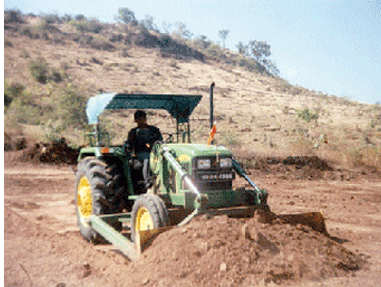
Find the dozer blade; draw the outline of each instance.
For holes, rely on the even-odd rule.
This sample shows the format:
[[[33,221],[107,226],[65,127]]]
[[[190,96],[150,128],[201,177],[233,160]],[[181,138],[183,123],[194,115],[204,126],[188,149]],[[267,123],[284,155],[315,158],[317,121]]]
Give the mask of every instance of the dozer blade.
[[[321,233],[328,235],[328,233],[326,227],[324,218],[321,212],[306,212],[308,213],[292,214],[276,215],[276,218],[281,220],[282,223],[288,223],[294,225],[300,224],[303,225],[311,227],[314,230]]]
[[[261,221],[265,222],[270,223],[277,220],[281,222],[281,223],[285,223],[295,225],[299,224],[310,227],[314,230],[318,232],[322,233],[326,235],[329,235],[327,231],[324,218],[321,212],[311,212],[295,214],[284,214],[278,215],[270,211],[262,212],[259,213]]]
[[[137,238],[138,242],[140,243],[138,248],[142,251],[148,247],[159,234],[164,232],[172,228],[174,226],[166,226],[168,227],[163,227],[149,230],[141,231],[139,233],[139,238]]]

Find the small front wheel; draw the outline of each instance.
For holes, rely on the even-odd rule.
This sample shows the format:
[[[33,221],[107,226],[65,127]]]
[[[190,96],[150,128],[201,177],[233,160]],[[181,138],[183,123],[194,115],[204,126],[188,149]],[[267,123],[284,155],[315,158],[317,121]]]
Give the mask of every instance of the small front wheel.
[[[131,239],[135,242],[139,241],[143,246],[148,240],[150,236],[147,233],[147,236],[144,235],[144,231],[154,230],[153,231],[154,234],[156,229],[169,226],[170,222],[168,212],[166,207],[162,199],[158,196],[154,194],[143,194],[137,198],[132,208],[132,216]]]

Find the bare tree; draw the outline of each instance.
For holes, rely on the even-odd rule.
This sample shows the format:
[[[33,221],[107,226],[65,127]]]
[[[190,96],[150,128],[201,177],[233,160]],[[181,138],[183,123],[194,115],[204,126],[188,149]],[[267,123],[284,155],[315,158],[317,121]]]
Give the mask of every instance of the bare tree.
[[[251,55],[259,64],[262,64],[265,58],[270,56],[271,55],[270,48],[271,50],[271,46],[264,41],[260,41],[254,40],[253,41],[249,41],[248,47]]]
[[[126,24],[130,23],[131,22],[135,22],[136,20],[135,16],[133,11],[128,8],[120,8],[118,9],[118,13],[115,17],[115,20],[119,21],[117,22],[122,22]]]
[[[248,47],[246,44],[245,46],[241,40],[236,46],[238,50],[239,54],[244,55],[242,56],[247,56],[248,54]]]
[[[190,38],[194,35],[188,30],[187,31],[186,25],[184,23],[180,22],[176,22],[175,24],[177,27],[177,29],[173,32],[177,37],[181,38],[192,39]]]
[[[140,25],[144,28],[148,30],[155,31],[155,32],[159,32],[158,28],[157,27],[155,23],[154,25],[154,18],[150,15],[146,15],[144,20],[140,21]]]
[[[220,38],[223,40],[223,48],[225,48],[225,43],[227,36],[228,38],[229,30],[220,30],[219,33]]]

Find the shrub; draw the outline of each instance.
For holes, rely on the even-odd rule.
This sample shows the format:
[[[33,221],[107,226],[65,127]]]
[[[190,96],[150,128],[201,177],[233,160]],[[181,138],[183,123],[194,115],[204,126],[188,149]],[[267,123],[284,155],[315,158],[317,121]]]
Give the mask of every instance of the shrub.
[[[212,56],[218,58],[221,56],[222,52],[221,47],[219,45],[215,44],[211,44],[206,50],[207,53]]]
[[[239,54],[237,61],[237,62],[239,66],[244,68],[249,71],[254,72],[259,72],[260,70],[260,69],[257,62],[254,60],[250,58],[240,55]]]
[[[46,82],[48,78],[48,65],[44,58],[40,57],[35,60],[34,60],[29,63],[29,67],[32,77],[36,80],[41,83],[46,83]]]
[[[20,10],[16,9],[8,9],[10,10],[5,10],[4,15],[4,23],[24,23],[23,16],[22,12]]]
[[[41,14],[40,16],[44,21],[47,24],[56,24],[54,23],[58,24],[62,23],[62,21],[58,14],[54,13],[52,14]]]
[[[85,32],[89,31],[89,24],[86,20],[82,19],[84,20],[71,20],[69,23],[69,25],[71,25],[75,27],[79,32]]]
[[[357,147],[352,147],[352,148],[348,150],[347,154],[348,158],[348,160],[351,166],[356,167],[362,166],[364,164],[363,159],[364,161],[364,153],[362,149]]]
[[[319,111],[315,111],[315,112],[309,110],[307,107],[302,110],[297,110],[297,113],[298,117],[302,119],[308,123],[312,121],[313,120],[317,120],[319,117]]]
[[[90,44],[89,44],[91,48],[103,51],[114,51],[115,49],[115,48],[108,40],[101,36],[96,36],[92,38]]]
[[[56,123],[51,120],[49,120],[41,126],[44,132],[43,137],[43,141],[46,142],[58,142],[62,137],[62,130],[60,126]]]
[[[206,36],[204,35],[200,35],[193,41],[196,48],[202,50],[202,51],[208,48],[212,43],[212,41],[208,40]]]
[[[96,18],[92,18],[89,20],[85,19],[75,20],[71,20],[68,24],[75,27],[79,32],[85,32],[100,33],[103,28],[102,23],[98,20]]]
[[[65,15],[61,17],[61,20],[64,22],[70,22],[73,18],[73,16],[69,14],[65,14]]]
[[[5,83],[4,88],[4,105],[5,107],[9,107],[14,98],[20,97],[23,93],[25,89],[25,88],[22,84],[18,83],[13,83],[11,84]]]
[[[21,35],[26,36],[30,37],[28,38],[33,38],[35,37],[30,28],[28,27],[26,27],[21,30]]]
[[[103,28],[102,24],[99,20],[95,18],[91,18],[88,22],[89,24],[88,28],[89,30],[87,31],[95,33],[100,33]]]
[[[71,126],[74,127],[83,127],[87,125],[87,119],[85,111],[87,102],[81,91],[77,89],[74,85],[68,84],[64,89],[59,90],[59,99],[57,105],[58,114],[62,121],[63,128],[65,129]]]
[[[19,57],[26,59],[30,57],[29,53],[24,50],[22,51],[21,51],[19,55],[21,56]]]
[[[50,76],[51,80],[52,80],[57,83],[61,82],[63,81],[63,77],[60,72],[61,71],[59,71],[55,69],[52,71],[51,78]]]
[[[11,41],[7,40],[5,40],[4,43],[4,47],[13,47],[13,45]]]
[[[6,112],[7,117],[14,123],[31,124],[39,124],[40,120],[41,112],[41,107],[35,104],[33,100],[33,94],[28,93],[23,90],[20,94],[13,98]]]

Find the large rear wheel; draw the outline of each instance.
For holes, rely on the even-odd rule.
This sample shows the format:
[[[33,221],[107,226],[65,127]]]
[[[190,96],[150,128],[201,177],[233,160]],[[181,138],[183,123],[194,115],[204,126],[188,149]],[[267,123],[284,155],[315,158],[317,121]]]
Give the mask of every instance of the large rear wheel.
[[[135,243],[138,240],[140,240],[141,245],[144,246],[154,233],[158,233],[156,230],[160,228],[166,227],[170,225],[169,215],[166,207],[162,199],[158,196],[154,194],[143,194],[137,198],[132,208],[132,215],[131,238]],[[148,232],[153,229],[152,233]],[[143,232],[147,230],[147,233]]]
[[[116,213],[120,211],[120,202],[119,198],[123,195],[124,188],[116,169],[115,164],[108,164],[93,157],[89,157],[82,160],[78,165],[76,176],[75,196],[74,196],[77,221],[82,236],[88,241],[96,243],[102,241],[102,237],[90,226],[90,216],[112,213]],[[116,230],[121,230],[122,226],[121,222],[118,221],[111,224]]]

